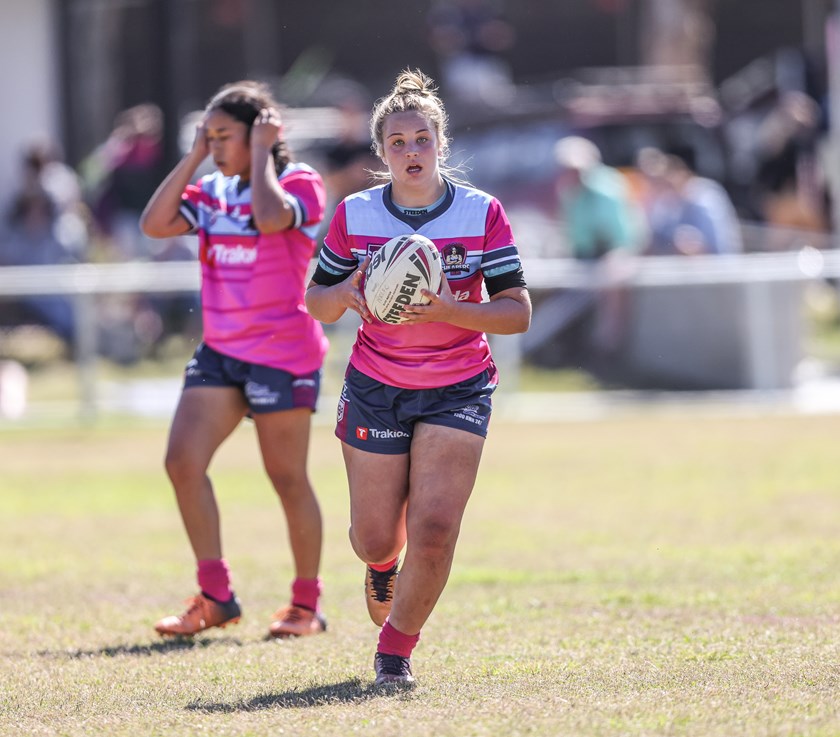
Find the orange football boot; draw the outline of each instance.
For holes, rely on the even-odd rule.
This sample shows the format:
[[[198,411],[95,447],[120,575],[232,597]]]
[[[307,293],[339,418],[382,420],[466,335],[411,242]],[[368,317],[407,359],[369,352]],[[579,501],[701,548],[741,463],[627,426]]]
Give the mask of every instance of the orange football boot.
[[[155,628],[158,633],[164,636],[176,636],[189,637],[207,629],[214,627],[224,628],[229,624],[237,623],[241,617],[241,610],[239,600],[234,595],[228,602],[220,603],[213,600],[203,594],[199,594],[186,600],[187,609],[182,615],[173,615],[165,617],[156,623]]]
[[[324,632],[328,626],[322,614],[300,606],[290,605],[278,610],[274,615],[274,619],[270,625],[269,631],[270,637],[281,638],[313,635]]]
[[[390,612],[393,600],[394,588],[398,573],[399,558],[392,569],[384,571],[378,571],[367,565],[365,581],[365,595],[368,612],[372,621],[378,626],[382,626]]]

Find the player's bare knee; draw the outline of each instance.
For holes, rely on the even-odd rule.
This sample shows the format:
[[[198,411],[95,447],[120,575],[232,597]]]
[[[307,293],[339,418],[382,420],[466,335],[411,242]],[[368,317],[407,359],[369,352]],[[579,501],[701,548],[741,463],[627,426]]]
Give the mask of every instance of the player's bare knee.
[[[293,503],[310,497],[313,493],[306,474],[290,470],[273,470],[265,469],[275,490],[281,500]]]
[[[412,526],[409,537],[413,552],[425,558],[437,558],[449,556],[453,552],[458,535],[459,529],[458,525],[453,525],[451,521],[441,517],[430,517],[425,519],[419,524]]]
[[[176,487],[181,483],[186,482],[197,477],[203,477],[206,473],[207,469],[187,452],[178,448],[169,448],[164,459],[164,466],[167,474],[170,480]]]
[[[355,533],[352,527],[350,533],[351,544],[358,557],[368,563],[383,563],[393,559],[399,552],[402,546],[393,535],[385,536],[380,533],[375,533],[365,536],[361,536]]]

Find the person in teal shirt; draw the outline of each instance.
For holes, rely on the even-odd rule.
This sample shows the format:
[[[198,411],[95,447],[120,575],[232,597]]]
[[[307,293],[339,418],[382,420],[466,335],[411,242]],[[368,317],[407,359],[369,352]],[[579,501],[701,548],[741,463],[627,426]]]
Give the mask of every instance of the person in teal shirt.
[[[554,153],[557,170],[557,195],[559,202],[559,220],[564,228],[562,238],[567,256],[591,266],[591,286],[561,289],[543,301],[535,313],[531,331],[533,343],[559,341],[566,351],[576,361],[584,360],[585,355],[612,356],[620,349],[625,334],[628,291],[624,285],[635,264],[634,256],[641,251],[645,237],[644,219],[640,207],[633,199],[628,181],[620,171],[603,163],[600,151],[590,140],[577,136],[568,136],[555,143]]]
[[[558,166],[558,192],[561,210],[561,220],[565,221],[569,255],[581,260],[597,260],[612,251],[623,249],[637,252],[642,241],[643,219],[637,205],[633,202],[626,178],[618,170],[603,164],[599,149],[590,140],[577,136],[570,136],[559,140],[555,146],[555,159]]]

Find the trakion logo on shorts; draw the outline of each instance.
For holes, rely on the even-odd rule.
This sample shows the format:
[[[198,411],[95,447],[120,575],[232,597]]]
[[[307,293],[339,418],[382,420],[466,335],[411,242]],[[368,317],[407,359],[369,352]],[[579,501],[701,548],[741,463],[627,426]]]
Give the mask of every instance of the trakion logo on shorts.
[[[357,439],[365,441],[370,438],[377,439],[384,439],[405,438],[409,438],[409,434],[402,431],[396,431],[388,429],[379,429],[356,426],[356,435]]]

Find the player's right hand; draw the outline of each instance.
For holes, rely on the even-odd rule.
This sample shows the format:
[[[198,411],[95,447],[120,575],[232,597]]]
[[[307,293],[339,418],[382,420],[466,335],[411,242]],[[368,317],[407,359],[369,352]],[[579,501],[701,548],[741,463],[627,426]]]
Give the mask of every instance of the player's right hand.
[[[206,126],[206,118],[202,117],[200,121],[196,125],[195,134],[191,150],[191,155],[198,157],[202,161],[210,154],[207,137]]]
[[[345,307],[358,313],[365,322],[371,323],[373,319],[366,302],[362,288],[362,280],[370,260],[368,255],[356,271],[348,278],[336,286],[336,288],[342,290],[341,300]]]

